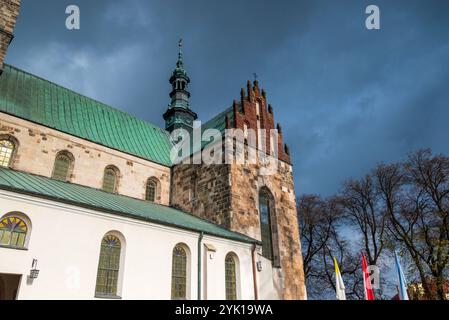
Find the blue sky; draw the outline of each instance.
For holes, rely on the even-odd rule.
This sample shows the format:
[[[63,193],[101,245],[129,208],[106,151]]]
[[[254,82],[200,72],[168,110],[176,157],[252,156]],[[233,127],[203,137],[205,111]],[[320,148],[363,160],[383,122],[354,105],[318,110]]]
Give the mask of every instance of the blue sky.
[[[145,0],[41,0],[37,1],[23,0],[22,9],[7,62],[163,127],[162,116],[169,102],[169,77],[176,60],[178,38],[184,38],[185,65],[191,78],[192,107],[204,122],[232,104],[254,72],[258,73],[261,86],[266,89],[269,102],[273,105],[276,120],[282,124],[286,142],[290,145],[294,166],[297,192],[329,195],[337,191],[344,179],[360,177],[381,161],[387,162],[398,161],[417,148],[430,147],[436,152],[449,154],[449,18],[449,1],[351,0],[265,1]],[[65,28],[65,7],[75,3],[81,8],[81,31],[70,31]],[[369,31],[365,28],[365,8],[370,4],[379,5],[381,12],[381,30]]]

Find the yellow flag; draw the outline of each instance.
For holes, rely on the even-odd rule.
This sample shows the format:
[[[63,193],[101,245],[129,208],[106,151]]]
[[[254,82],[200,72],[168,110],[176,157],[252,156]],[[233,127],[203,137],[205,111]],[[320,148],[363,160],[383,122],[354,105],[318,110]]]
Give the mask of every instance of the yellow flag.
[[[334,256],[334,262],[336,277],[336,298],[339,300],[346,300],[345,287],[343,281],[337,261],[337,260]]]

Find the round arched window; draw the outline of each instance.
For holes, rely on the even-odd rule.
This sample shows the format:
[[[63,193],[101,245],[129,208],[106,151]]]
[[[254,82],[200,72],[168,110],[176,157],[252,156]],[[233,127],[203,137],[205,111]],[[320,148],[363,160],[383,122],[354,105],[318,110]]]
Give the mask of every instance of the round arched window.
[[[54,167],[52,175],[52,178],[56,180],[63,181],[68,181],[70,177],[71,171],[73,166],[74,158],[72,154],[68,152],[64,151],[59,153],[58,154],[55,159]]]
[[[121,241],[115,235],[108,234],[103,239],[101,244],[100,259],[97,273],[96,290],[96,295],[100,297],[105,296],[113,297],[117,296],[118,288],[120,264],[121,248]]]
[[[225,263],[225,273],[226,295],[226,300],[237,300],[237,276],[236,271],[237,273],[236,260],[235,255],[231,253],[226,256]]]
[[[3,140],[0,140],[0,167],[8,167],[10,166],[14,151],[15,146],[13,142],[9,140],[5,139],[1,139]]]
[[[177,300],[185,300],[187,297],[187,254],[185,249],[181,245],[177,245],[173,250],[172,265],[172,299]]]
[[[105,168],[103,180],[103,185],[102,190],[111,193],[116,193],[117,191],[118,182],[119,176],[119,171],[116,167],[112,166],[109,166]]]
[[[157,181],[153,178],[149,178],[151,179],[148,179],[146,187],[146,193],[145,197],[147,201],[154,202],[156,201],[157,193]]]
[[[3,218],[0,222],[0,245],[12,247],[17,248],[24,248],[25,246],[28,229],[27,224],[20,218],[13,216]]]

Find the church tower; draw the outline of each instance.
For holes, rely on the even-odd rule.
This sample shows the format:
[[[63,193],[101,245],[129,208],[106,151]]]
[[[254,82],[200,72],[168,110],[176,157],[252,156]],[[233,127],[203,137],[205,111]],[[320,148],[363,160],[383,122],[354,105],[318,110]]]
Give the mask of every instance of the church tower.
[[[277,146],[278,152],[277,166],[268,174],[263,172],[264,162],[259,159],[254,163],[239,164],[234,162],[210,165],[204,163],[200,165],[178,164],[173,167],[171,183],[172,189],[171,204],[185,211],[231,230],[261,241],[262,245],[256,256],[262,267],[257,273],[260,277],[259,298],[268,300],[277,299],[303,299],[307,297],[297,214],[297,206],[291,159],[289,149],[283,142],[283,133],[280,124],[276,125],[274,109],[268,102],[266,93],[259,85],[258,81],[247,81],[247,90],[241,88],[240,101],[234,100],[231,107],[203,125],[208,128],[240,129],[243,133],[249,129],[270,131],[277,128],[278,132]],[[277,141],[267,135],[266,140],[260,138],[260,142],[265,144],[265,150],[271,150]]]
[[[20,6],[20,0],[4,0],[0,2],[0,75],[2,74],[4,61],[8,48],[10,44],[13,39],[13,33],[17,18],[19,14]]]
[[[182,48],[182,39],[179,42],[179,52],[176,67],[169,81],[172,86],[172,90],[170,94],[171,102],[166,112],[163,116],[165,123],[165,129],[169,132],[173,132],[174,130],[182,128],[190,132],[192,131],[193,123],[197,118],[197,114],[190,109],[190,101],[189,103],[190,93],[188,87],[190,80],[184,67]]]

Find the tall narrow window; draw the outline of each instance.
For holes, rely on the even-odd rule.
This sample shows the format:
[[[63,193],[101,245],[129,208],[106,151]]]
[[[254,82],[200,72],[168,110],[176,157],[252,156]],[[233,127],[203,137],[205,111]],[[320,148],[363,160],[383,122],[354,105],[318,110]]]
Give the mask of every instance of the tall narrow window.
[[[237,288],[236,261],[234,255],[231,253],[226,256],[225,263],[225,272],[226,294],[226,300],[237,300]]]
[[[173,250],[172,275],[172,289],[171,287],[172,295],[172,300],[185,300],[187,297],[187,254],[185,250],[181,245],[177,245]]]
[[[156,201],[157,187],[157,183],[155,179],[151,178],[149,179],[148,179],[146,187],[146,194],[145,198],[147,201],[154,202]]]
[[[118,180],[119,172],[117,168],[112,166],[107,166],[104,172],[103,185],[102,189],[107,192],[112,193],[116,193],[117,191]]]
[[[53,179],[63,181],[68,181],[70,177],[70,172],[73,165],[73,157],[70,153],[66,152],[61,152],[56,156],[52,177]]]
[[[9,167],[11,164],[15,146],[13,142],[7,139],[4,139],[0,140],[0,167]]]
[[[0,245],[7,246],[15,248],[25,248],[25,242],[28,230],[27,224],[23,220],[19,218],[14,216],[3,218],[0,222]]]
[[[121,242],[115,235],[106,235],[103,239],[101,244],[100,259],[97,273],[96,290],[96,296],[103,297],[116,297],[117,293],[119,273],[121,249]]]
[[[264,190],[260,192],[259,199],[260,222],[261,228],[262,248],[263,252],[262,253],[264,257],[270,260],[273,260],[273,243],[272,239],[271,216],[271,210],[273,206],[270,195]]]

